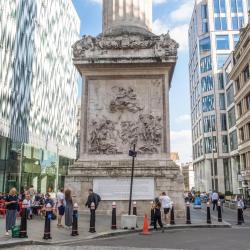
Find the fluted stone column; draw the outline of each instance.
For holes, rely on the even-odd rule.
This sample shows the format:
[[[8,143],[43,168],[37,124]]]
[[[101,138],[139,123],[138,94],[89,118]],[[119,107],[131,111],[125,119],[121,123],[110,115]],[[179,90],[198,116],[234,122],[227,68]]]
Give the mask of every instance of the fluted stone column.
[[[144,1],[138,0],[103,0],[103,33],[108,33],[118,29],[124,28],[128,29],[132,27],[141,28],[146,30],[151,31],[152,27],[152,0],[142,0]]]

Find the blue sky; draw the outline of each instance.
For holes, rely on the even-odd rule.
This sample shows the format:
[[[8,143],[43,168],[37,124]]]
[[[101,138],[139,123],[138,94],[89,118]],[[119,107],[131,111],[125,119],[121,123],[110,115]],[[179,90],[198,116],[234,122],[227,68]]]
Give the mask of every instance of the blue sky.
[[[171,37],[175,39],[180,45],[177,63],[170,93],[170,112],[171,134],[171,151],[179,153],[181,162],[185,162],[191,160],[192,149],[191,144],[190,106],[189,82],[188,73],[188,27],[193,7],[193,0],[153,0],[153,32],[157,34],[166,33],[169,29]],[[94,35],[101,33],[102,25],[102,0],[72,0],[79,16],[81,21],[81,35],[85,34]]]

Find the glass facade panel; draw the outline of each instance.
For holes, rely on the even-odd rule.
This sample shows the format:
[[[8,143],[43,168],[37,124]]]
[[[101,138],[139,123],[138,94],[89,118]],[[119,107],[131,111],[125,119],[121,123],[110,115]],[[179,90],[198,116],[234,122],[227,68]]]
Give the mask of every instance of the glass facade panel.
[[[210,37],[206,37],[208,38],[201,39],[199,42],[200,51],[202,52],[206,51],[210,51],[211,48]]]
[[[229,55],[227,54],[217,54],[217,66],[218,68],[222,68]]]
[[[215,0],[213,1],[214,9],[215,14],[216,13],[220,13],[220,7],[219,0]]]
[[[220,108],[221,110],[225,110],[226,109],[225,100],[225,95],[222,93],[220,93],[219,96],[219,102]]]
[[[247,110],[250,110],[250,93],[248,93],[246,97],[246,104]]]
[[[212,152],[214,148],[214,152],[217,152],[217,144],[216,137],[214,136],[212,137],[205,137],[204,140],[204,147],[206,155],[208,153],[212,153]]]
[[[238,43],[239,39],[239,34],[234,34],[233,36],[234,46],[235,48]]]
[[[227,131],[227,121],[226,114],[221,114],[221,130],[223,131]]]
[[[203,129],[204,133],[213,132],[211,131],[216,131],[216,116],[214,115],[209,115],[211,116],[207,116],[203,117]]]
[[[210,96],[206,96],[202,98],[202,108],[203,112],[206,112],[214,110],[214,96],[212,95],[208,95]]]
[[[238,18],[239,17],[235,16],[233,17],[232,18],[232,29],[234,30],[238,30],[239,28],[238,22]]]
[[[201,81],[202,91],[205,92],[209,91],[213,89],[213,80],[212,76],[204,76],[206,77],[202,77]]]
[[[227,89],[226,93],[227,99],[227,107],[231,105],[234,101],[234,89],[233,84]]]
[[[215,29],[216,31],[221,30],[221,22],[220,17],[215,17],[214,19]]]
[[[235,107],[231,108],[228,112],[228,125],[229,129],[233,127],[236,123],[236,122]]]
[[[226,135],[222,135],[222,149],[223,153],[228,153],[228,136]]]
[[[206,19],[207,17],[207,5],[206,4],[202,4],[201,7],[201,13],[202,19]]]
[[[236,0],[231,0],[231,12],[233,13],[237,13],[237,5]]]
[[[229,49],[229,36],[227,35],[217,35],[216,38],[216,45],[218,50],[225,50]]]
[[[200,63],[200,67],[201,73],[203,73],[211,70],[212,68],[211,60],[211,56],[206,56],[208,57],[201,58]]]
[[[222,13],[226,13],[226,9],[225,0],[220,0],[220,12]]]
[[[248,0],[248,10],[250,10],[250,0]]]
[[[239,28],[243,28],[244,26],[244,18],[245,17],[241,16],[239,18]]]
[[[237,0],[237,11],[242,13],[243,11],[243,4],[242,0]]]
[[[230,148],[231,151],[235,150],[239,147],[238,146],[237,131],[235,130],[229,134]]]
[[[218,85],[219,89],[224,89],[224,80],[223,73],[218,73]]]

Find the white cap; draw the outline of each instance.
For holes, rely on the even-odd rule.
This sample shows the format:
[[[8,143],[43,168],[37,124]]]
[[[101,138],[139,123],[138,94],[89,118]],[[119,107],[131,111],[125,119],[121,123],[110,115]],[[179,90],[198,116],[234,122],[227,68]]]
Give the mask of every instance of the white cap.
[[[137,204],[135,200],[133,203],[133,205],[136,205]]]
[[[78,204],[76,203],[74,203],[74,208],[78,208]]]
[[[112,202],[112,206],[116,206],[116,202]]]

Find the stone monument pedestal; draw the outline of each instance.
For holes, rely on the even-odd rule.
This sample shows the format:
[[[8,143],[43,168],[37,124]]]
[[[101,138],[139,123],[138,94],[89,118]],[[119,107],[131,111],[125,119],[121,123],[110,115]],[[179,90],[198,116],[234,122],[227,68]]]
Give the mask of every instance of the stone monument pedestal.
[[[179,167],[170,160],[169,94],[170,86],[177,58],[177,52],[178,44],[167,34],[159,36],[154,35],[150,30],[152,15],[151,10],[152,0],[139,1],[131,0],[113,1],[114,6],[110,5],[111,1],[105,0],[103,4],[104,11],[103,16],[103,32],[96,37],[85,36],[73,45],[74,64],[82,76],[83,82],[81,108],[81,125],[80,158],[70,169],[66,182],[66,187],[71,188],[79,204],[85,204],[90,187],[103,197],[97,212],[111,213],[111,205],[114,200],[117,204],[117,214],[128,214],[129,187],[131,172],[131,159],[128,155],[129,150],[136,146],[137,156],[135,162],[135,178],[133,190],[133,201],[137,201],[137,212],[139,216],[150,212],[151,206],[150,202],[164,191],[168,194],[175,204],[176,216],[184,217],[184,201],[183,196],[184,184]]]

